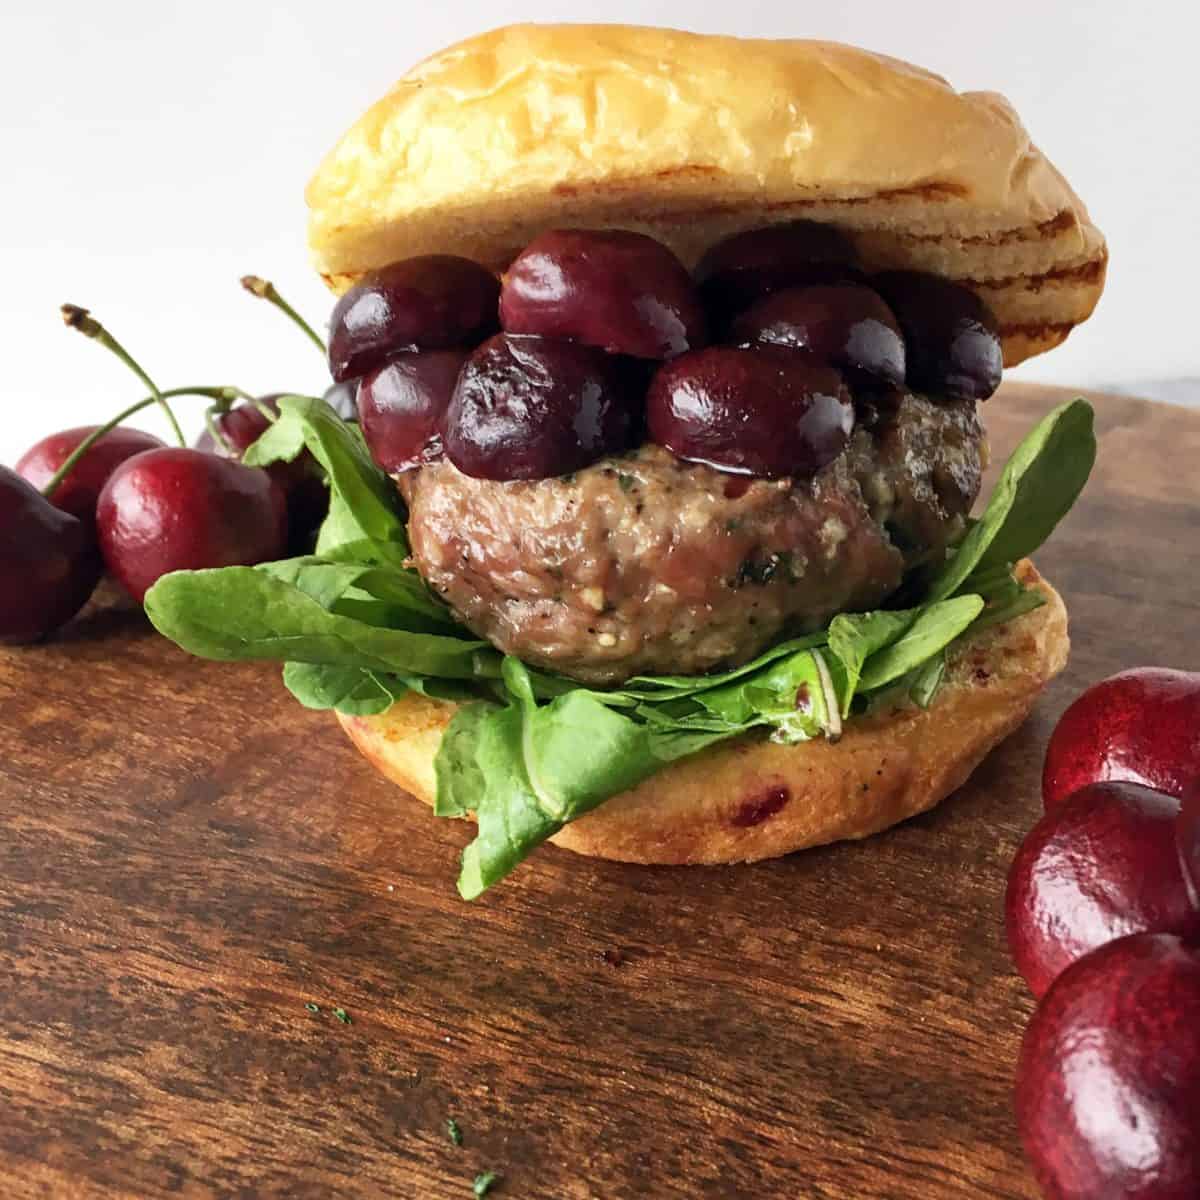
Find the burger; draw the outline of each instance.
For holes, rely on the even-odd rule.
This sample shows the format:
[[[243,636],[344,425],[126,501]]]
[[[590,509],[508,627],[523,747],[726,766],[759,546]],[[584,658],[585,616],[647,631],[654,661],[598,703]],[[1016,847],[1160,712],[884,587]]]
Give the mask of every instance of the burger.
[[[305,706],[331,710],[368,761],[439,815],[476,819],[458,887],[475,898],[546,840],[591,855],[645,864],[747,862],[876,832],[940,802],[1026,715],[1069,651],[1064,603],[1028,560],[1077,498],[1096,454],[1091,409],[1080,399],[1052,411],[1021,444],[987,504],[976,510],[989,453],[981,413],[1008,367],[1059,344],[1093,310],[1103,287],[1107,250],[1086,209],[998,94],[956,92],[942,78],[888,57],[825,42],[745,40],[631,26],[506,27],[451,47],[414,68],[337,143],[308,187],[311,253],[337,299],[328,335],[332,378],[357,390],[357,422],[342,421],[322,400],[294,395],[245,460],[260,465],[311,451],[328,477],[331,507],[313,554],[283,562],[168,575],[146,597],[151,620],[184,648],[212,658],[281,660],[286,685]]]

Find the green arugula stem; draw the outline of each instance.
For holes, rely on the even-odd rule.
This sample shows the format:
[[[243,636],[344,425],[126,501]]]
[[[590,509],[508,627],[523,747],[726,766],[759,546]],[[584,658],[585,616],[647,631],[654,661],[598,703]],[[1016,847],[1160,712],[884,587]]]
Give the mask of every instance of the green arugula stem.
[[[326,355],[326,347],[324,341],[304,319],[280,294],[272,283],[254,275],[245,275],[240,281],[244,289],[256,297],[266,300],[286,315],[313,343],[322,355]]]
[[[178,388],[156,393],[129,406],[92,432],[76,447],[42,489],[42,495],[49,499],[67,475],[99,439],[135,414],[152,406],[161,404],[164,399],[185,396],[202,396],[216,401],[214,408],[217,412],[227,410],[232,401],[246,394],[239,389],[232,387],[198,385]]]
[[[141,366],[86,308],[70,304],[63,304],[60,309],[64,323],[98,342],[115,355],[143,382],[165,414],[181,447],[186,447],[186,439],[172,409],[157,386]]]

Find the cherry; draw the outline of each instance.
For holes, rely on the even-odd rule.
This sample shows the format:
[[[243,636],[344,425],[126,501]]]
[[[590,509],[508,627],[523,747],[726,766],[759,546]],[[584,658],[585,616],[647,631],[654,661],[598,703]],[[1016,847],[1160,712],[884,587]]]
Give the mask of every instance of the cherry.
[[[907,382],[912,389],[957,399],[984,400],[993,394],[1001,381],[1003,356],[998,324],[986,306],[969,288],[937,276],[915,271],[889,271],[871,277],[870,284],[887,302],[898,319],[905,338],[907,354]]]
[[[1200,778],[1197,778],[1184,795],[1181,812],[1177,824],[1177,840],[1184,877],[1189,886],[1193,904],[1200,910]]]
[[[1019,1131],[1038,1180],[1047,1195],[1063,1200],[1097,1200],[1103,1196],[1128,1200],[1193,1200],[1200,1195],[1200,946],[1171,933],[1144,933],[1121,938],[1087,955],[1061,974],[1039,1006],[1024,1036],[1015,1097]]]
[[[112,471],[124,460],[145,450],[163,446],[163,442],[152,434],[124,426],[118,426],[100,434],[55,488],[51,499],[55,506],[75,516],[90,528],[94,527],[96,503],[100,491]],[[101,426],[83,426],[51,434],[35,444],[17,462],[15,471],[39,490],[46,487],[71,455],[85,439],[100,430]]]
[[[284,496],[267,472],[196,449],[164,448],[146,451],[125,461],[111,476],[100,495],[97,512],[97,530],[101,550],[109,570],[139,603],[157,578],[174,570],[253,564],[281,557],[285,550],[287,526]]]
[[[302,554],[310,547],[316,530],[328,512],[329,494],[319,467],[306,449],[295,460],[275,462],[264,468],[284,497],[287,510],[290,549]],[[213,430],[206,430],[194,443],[196,449],[240,462],[247,448],[257,440],[273,422],[266,412],[278,415],[278,395],[267,395],[252,401],[241,402],[212,417]]]
[[[500,284],[493,274],[469,259],[448,255],[427,255],[399,261],[368,274],[340,298],[332,313],[329,349],[329,368],[336,383],[364,375],[397,351],[418,349],[442,349],[472,345],[498,328],[497,308]]]
[[[805,351],[817,361],[839,367],[867,382],[893,386],[903,385],[905,377],[905,347],[896,319],[882,299],[869,288],[853,284],[834,284],[785,289],[771,294],[744,311],[730,326],[731,341],[776,345]]]
[[[649,236],[625,230],[550,230],[539,235],[516,257],[505,274],[500,297],[500,320],[505,332],[569,338],[618,354],[647,359],[664,359],[704,345],[707,340],[705,314],[689,272],[669,248]]]
[[[1111,779],[1129,780],[1181,798],[1200,775],[1200,673],[1160,668],[1134,668],[1110,677],[1085,690],[1064,712],[1049,741],[1043,771],[1043,798],[1047,809],[1088,783]]]
[[[101,563],[89,525],[52,504],[34,486],[8,467],[0,467],[0,642],[13,644],[37,641],[72,618],[82,608],[94,590],[101,573]]]
[[[847,282],[860,278],[857,253],[848,236],[831,226],[810,221],[797,221],[738,233],[713,245],[700,259],[695,272],[703,300],[717,324],[721,326],[730,318],[771,292],[802,285]]]
[[[1041,996],[1065,968],[1091,950],[1117,938],[1136,932],[1170,932],[1200,935],[1200,908],[1194,905],[1182,871],[1175,835],[1180,801],[1165,794],[1128,782],[1108,782],[1086,786],[1046,814],[1024,841],[1010,870],[1005,909],[1009,946],[1016,965],[1035,995]]]
[[[604,456],[632,446],[637,423],[636,373],[627,369],[627,363],[596,348],[572,342],[525,335],[498,334],[476,349],[464,363],[445,418],[443,436],[446,456],[464,475],[501,480],[548,478],[580,469]]]
[[[734,473],[771,477],[813,474],[834,459],[846,446],[855,421],[851,397],[841,375],[832,368],[813,364],[799,352],[781,349],[712,347],[674,359],[657,370],[646,396],[647,422],[651,438],[685,460],[701,462]]]
[[[442,457],[442,424],[467,352],[460,350],[439,351],[421,351],[399,354],[366,376],[360,383],[357,403],[363,435],[375,461],[385,472],[398,473]]]

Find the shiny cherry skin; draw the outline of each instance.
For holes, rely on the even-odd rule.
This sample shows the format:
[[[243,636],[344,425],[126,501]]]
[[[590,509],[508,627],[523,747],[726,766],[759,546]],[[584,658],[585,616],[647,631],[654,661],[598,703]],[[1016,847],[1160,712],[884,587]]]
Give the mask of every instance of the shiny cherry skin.
[[[754,304],[732,322],[728,339],[736,343],[753,343],[805,350],[814,360],[844,369],[850,377],[877,385],[897,387],[905,380],[905,347],[897,321],[885,302],[869,288],[853,284],[829,284],[779,290]]]
[[[1174,934],[1136,934],[1105,945],[1066,969],[1043,999],[1027,1029],[1020,1054],[1015,1100],[1019,1131],[1036,1176],[1046,1195],[1061,1200],[1193,1200],[1200,1195],[1200,945]]]
[[[704,303],[717,327],[723,328],[728,320],[769,293],[796,286],[854,281],[861,277],[857,252],[849,238],[834,227],[811,221],[796,221],[738,233],[713,245],[701,258],[694,271]]]
[[[1139,932],[1167,932],[1200,936],[1200,915],[1184,876],[1175,838],[1180,801],[1165,794],[1128,782],[1108,782],[1086,786],[1047,813],[1024,840],[1010,870],[1005,909],[1009,947],[1016,965],[1035,995],[1041,996],[1064,969],[1090,951],[1120,937]]]
[[[266,471],[195,449],[165,448],[148,451],[127,460],[113,474],[99,496],[96,531],[107,568],[139,603],[156,580],[171,571],[254,564],[282,557],[287,547],[287,520],[284,496]]]
[[[315,532],[328,512],[329,502],[328,489],[318,465],[306,449],[294,461],[273,463],[263,468],[284,497],[288,514],[289,546],[295,554],[306,553],[311,547]],[[195,441],[195,449],[240,461],[242,456],[272,423],[256,403],[238,402],[226,412],[215,417],[215,422],[224,440],[217,441],[207,430]],[[278,395],[265,395],[257,401],[278,415]]]
[[[94,528],[96,504],[101,489],[115,468],[128,458],[145,450],[161,447],[164,443],[152,434],[124,426],[117,426],[104,434],[94,443],[57,486],[51,499],[54,505],[78,518],[90,529]],[[39,490],[45,487],[74,450],[99,427],[94,425],[74,428],[49,435],[30,448],[17,462],[15,471]]]
[[[557,476],[583,468],[601,457],[630,448],[637,432],[637,374],[627,363],[594,347],[556,339],[499,334],[472,352],[463,366],[445,418],[443,436],[446,457],[465,475],[498,480],[535,479]]]
[[[331,317],[329,347],[329,367],[335,383],[361,376],[380,365],[388,356],[402,350],[441,349],[473,345],[498,328],[499,281],[489,270],[470,260],[452,255],[428,255],[402,260],[368,274],[338,300]]]
[[[844,451],[855,422],[851,396],[839,371],[810,362],[802,353],[770,347],[750,348],[713,347],[682,356],[661,367],[652,380],[646,399],[648,429],[652,440],[686,460],[705,463],[727,472],[766,477],[814,474]]]
[[[359,385],[357,404],[363,434],[375,462],[388,473],[402,472],[440,458],[443,452],[442,426],[461,368],[468,354],[462,350],[408,352],[397,355],[365,377]]]
[[[1193,904],[1200,910],[1200,776],[1186,791],[1183,797],[1180,816],[1176,828],[1179,853],[1185,879],[1188,883]]]
[[[356,377],[339,383],[332,384],[323,394],[323,399],[342,420],[355,423],[358,419],[356,399],[359,380]]]
[[[99,580],[102,566],[90,525],[50,503],[30,482],[7,467],[0,467],[0,643],[16,644],[36,642],[71,619],[85,604]]]
[[[549,230],[536,237],[516,258],[505,273],[500,298],[500,321],[505,332],[567,338],[595,346],[612,353],[647,359],[665,359],[707,344],[705,312],[689,272],[669,248],[647,235],[623,230],[565,230]]]
[[[1002,379],[1003,355],[998,324],[986,306],[970,289],[934,275],[913,271],[890,271],[873,276],[869,283],[885,300],[897,317],[906,342],[908,386],[929,395],[980,401],[992,396]]]
[[[1049,741],[1043,769],[1043,798],[1047,809],[1060,802],[1077,789],[1093,782],[1112,779],[1129,780],[1181,798],[1200,775],[1200,673],[1161,668],[1134,668],[1105,679],[1085,691],[1064,712]]]

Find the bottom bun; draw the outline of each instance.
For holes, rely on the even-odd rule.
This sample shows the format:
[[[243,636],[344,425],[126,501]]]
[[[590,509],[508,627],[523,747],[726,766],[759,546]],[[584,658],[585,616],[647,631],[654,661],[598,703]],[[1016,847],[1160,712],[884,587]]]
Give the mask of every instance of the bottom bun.
[[[1012,621],[981,632],[951,656],[943,685],[926,711],[905,700],[850,720],[837,743],[822,739],[784,746],[753,735],[726,742],[670,765],[561,830],[552,841],[585,855],[645,864],[709,864],[755,861],[838,840],[863,838],[931,808],[963,784],[985,755],[1025,720],[1042,688],[1065,667],[1069,647],[1066,610],[1058,594],[1026,560],[1018,566],[1019,578],[1042,591],[1046,604]],[[434,756],[456,706],[410,693],[385,713],[371,717],[338,716],[359,750],[387,777],[428,804],[435,796]]]

